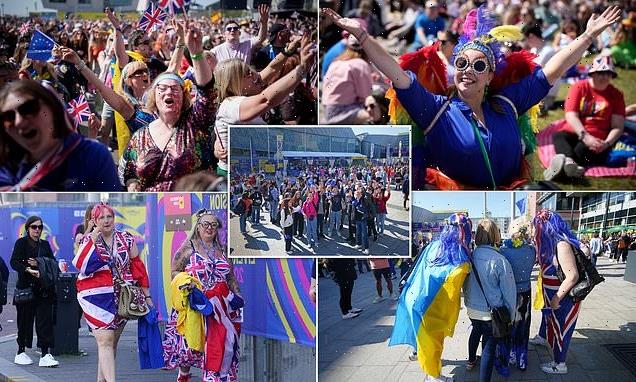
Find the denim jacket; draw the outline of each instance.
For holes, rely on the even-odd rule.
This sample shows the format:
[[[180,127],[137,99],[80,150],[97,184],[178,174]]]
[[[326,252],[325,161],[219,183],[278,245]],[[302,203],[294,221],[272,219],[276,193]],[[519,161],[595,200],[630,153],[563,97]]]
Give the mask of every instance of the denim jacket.
[[[516,287],[512,268],[507,259],[491,246],[481,245],[476,248],[473,252],[472,259],[474,266],[479,274],[480,280],[484,290],[484,294],[481,290],[475,276],[475,271],[473,268],[463,284],[466,307],[472,309],[482,312],[490,312],[484,296],[485,293],[492,308],[506,306],[513,320],[516,309]]]

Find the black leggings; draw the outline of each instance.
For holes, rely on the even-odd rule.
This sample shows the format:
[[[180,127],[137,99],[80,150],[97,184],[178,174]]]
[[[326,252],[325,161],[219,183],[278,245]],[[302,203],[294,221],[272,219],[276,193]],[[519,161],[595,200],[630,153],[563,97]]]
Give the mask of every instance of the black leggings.
[[[289,226],[284,228],[285,242],[285,249],[286,251],[290,251],[292,247],[293,233],[293,226]]]
[[[42,349],[44,355],[49,352],[48,350],[54,346],[54,338],[53,327],[55,320],[55,312],[54,305],[50,299],[35,298],[37,300],[24,304],[16,305],[18,333],[17,341],[19,350],[24,351],[24,348],[32,348],[34,319],[36,328],[37,340],[37,347]]]
[[[351,300],[352,293],[354,282],[354,280],[346,280],[342,281],[340,280],[338,284],[340,289],[340,301],[339,301],[342,314],[344,315],[348,313],[352,309]]]
[[[293,224],[294,230],[293,228],[294,235],[298,235],[298,237],[302,237],[303,236],[304,228],[304,217],[302,213],[298,213],[297,212],[293,213]]]
[[[559,132],[552,135],[553,143],[557,154],[562,154],[573,159],[578,164],[582,166],[586,166],[598,164],[603,164],[606,162],[610,149],[607,149],[600,153],[594,153],[582,142],[578,138],[575,134],[567,132]]]

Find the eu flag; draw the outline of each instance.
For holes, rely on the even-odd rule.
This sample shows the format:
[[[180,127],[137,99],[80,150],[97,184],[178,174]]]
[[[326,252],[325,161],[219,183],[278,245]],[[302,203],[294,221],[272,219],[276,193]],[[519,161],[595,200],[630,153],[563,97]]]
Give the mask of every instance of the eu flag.
[[[35,30],[33,35],[29,46],[27,52],[27,58],[34,60],[42,61],[46,61],[52,58],[52,50],[55,45],[55,41],[45,34],[38,30]]]

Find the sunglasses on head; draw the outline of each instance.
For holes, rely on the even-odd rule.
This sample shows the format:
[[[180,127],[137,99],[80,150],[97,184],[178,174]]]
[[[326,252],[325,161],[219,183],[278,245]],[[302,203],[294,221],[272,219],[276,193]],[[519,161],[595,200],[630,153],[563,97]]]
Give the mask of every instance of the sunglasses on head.
[[[228,26],[227,28],[226,26],[226,31],[231,32],[238,31],[240,28],[237,26]]]
[[[3,111],[5,112],[0,113],[0,119],[2,122],[4,127],[7,128],[15,123],[16,112],[20,114],[23,117],[32,117],[38,114],[40,110],[40,101],[36,99],[32,99],[25,102],[18,106],[14,109]]]
[[[34,230],[41,230],[43,229],[43,225],[32,224],[31,226],[30,224],[30,228]]]
[[[484,73],[488,70],[489,66],[487,61],[483,58],[477,59],[471,63],[466,57],[462,56],[458,56],[454,62],[454,66],[456,70],[462,72],[468,70],[469,67],[472,67],[473,71],[478,74]]]

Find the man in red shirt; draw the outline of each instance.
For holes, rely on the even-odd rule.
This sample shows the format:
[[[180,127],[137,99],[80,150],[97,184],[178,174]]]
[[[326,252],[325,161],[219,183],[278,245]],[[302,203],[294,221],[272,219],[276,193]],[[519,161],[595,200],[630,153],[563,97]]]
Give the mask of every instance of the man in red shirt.
[[[577,82],[569,90],[565,103],[565,125],[563,130],[553,135],[553,141],[557,155],[552,160],[550,167],[544,173],[545,180],[551,180],[562,172],[569,177],[581,177],[585,171],[585,166],[604,164],[610,150],[623,133],[623,127],[625,119],[625,105],[623,93],[610,83],[611,79],[617,76],[611,57],[600,55],[594,59],[592,66],[589,72],[591,78]]]

